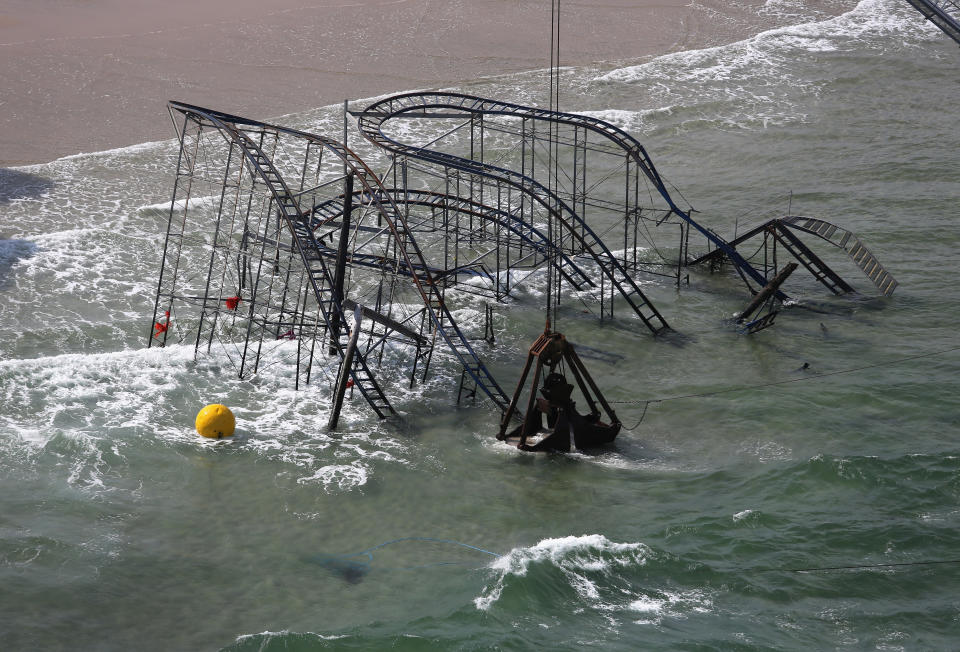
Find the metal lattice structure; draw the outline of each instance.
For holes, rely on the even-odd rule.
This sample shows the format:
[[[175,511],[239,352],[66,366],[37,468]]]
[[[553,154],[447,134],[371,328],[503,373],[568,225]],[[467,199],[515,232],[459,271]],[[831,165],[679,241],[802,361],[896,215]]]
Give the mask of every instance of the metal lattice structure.
[[[675,201],[644,147],[626,132],[605,121],[586,116],[529,107],[457,93],[430,92],[394,95],[355,113],[362,135],[394,156],[394,168],[415,169],[420,183],[446,188],[453,182],[457,192],[481,203],[496,202],[522,223],[538,225],[563,251],[592,263],[600,317],[612,317],[616,303],[623,303],[655,335],[668,328],[666,320],[641,290],[637,278],[664,275],[669,266],[679,270],[686,262],[690,230],[700,233],[715,247],[724,251],[745,275],[762,285],[766,277],[716,234],[700,225]],[[432,123],[431,132],[443,131],[426,146],[405,143],[397,126],[413,120]],[[678,234],[669,226],[680,228],[676,256],[669,259],[662,252],[665,233]],[[561,277],[562,266],[555,271]]]
[[[729,243],[678,205],[645,149],[633,137],[603,120],[453,93],[410,93],[387,98],[354,113],[362,134],[386,157],[382,177],[341,142],[314,134],[177,102],[168,105],[178,131],[180,150],[152,324],[151,345],[189,342],[197,355],[216,348],[244,379],[276,364],[299,387],[324,377],[330,383],[343,365],[348,338],[346,314],[361,304],[365,319],[355,356],[346,357],[353,384],[379,417],[394,412],[385,389],[426,378],[438,344],[461,371],[461,391],[467,380],[503,411],[510,402],[454,318],[451,306],[472,297],[491,302],[509,300],[519,286],[546,282],[545,316],[556,320],[561,303],[580,302],[601,319],[615,318],[655,335],[670,329],[644,288],[679,276],[687,265],[729,260],[751,291],[785,299],[778,277],[777,251],[787,252],[835,294],[853,290],[800,239],[800,234],[815,235],[846,251],[885,295],[897,284],[853,234],[815,218],[785,218],[768,222]],[[696,258],[689,253],[691,232],[706,239],[707,253]],[[746,241],[762,236],[765,244],[747,259],[737,248]]]
[[[443,299],[443,290],[418,246],[404,214],[368,166],[339,142],[324,137],[171,101],[170,112],[180,126],[180,154],[157,294],[151,344],[165,345],[170,338],[192,342],[197,352],[217,346],[230,359],[241,379],[256,373],[264,362],[291,366],[298,385],[309,383],[326,350],[342,358],[347,341],[344,298],[366,305],[376,316],[350,372],[355,385],[379,417],[394,411],[372,370],[372,360],[382,361],[387,349],[409,364],[411,380],[420,365],[425,374],[435,342],[443,341],[478,386],[498,405],[506,406],[507,399],[454,320]],[[367,263],[333,268],[348,259]],[[339,219],[328,214],[339,201]]]
[[[808,270],[813,278],[835,294],[843,294],[855,291],[853,287],[822,260],[799,236],[798,232],[813,235],[844,251],[884,296],[891,296],[898,284],[892,275],[852,232],[820,219],[802,216],[789,216],[770,220],[746,232],[730,242],[729,246],[735,248],[762,237],[763,242],[754,255],[762,259],[761,266],[771,278],[778,271],[777,254],[778,247]],[[720,261],[724,256],[724,251],[717,249],[691,261],[691,265]]]
[[[960,4],[955,0],[907,0],[913,7],[960,45]]]

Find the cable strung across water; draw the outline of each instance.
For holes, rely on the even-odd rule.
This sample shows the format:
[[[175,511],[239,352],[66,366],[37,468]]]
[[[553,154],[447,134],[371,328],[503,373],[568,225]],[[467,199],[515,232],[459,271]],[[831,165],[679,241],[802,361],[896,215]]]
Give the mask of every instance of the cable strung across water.
[[[793,572],[797,573],[820,572],[847,570],[863,570],[885,568],[937,565],[952,564],[960,564],[960,559],[953,559],[951,560],[932,560],[912,562],[890,563],[822,567],[779,569],[780,568],[758,569],[754,572]]]
[[[705,392],[682,395],[653,399],[644,399],[628,401],[607,401],[612,404],[644,404],[644,410],[639,421],[627,430],[632,430],[641,424],[650,404],[690,398],[707,397],[727,393],[765,388],[792,383],[808,381],[831,376],[856,372],[881,367],[889,366],[919,359],[937,356],[960,350],[960,345],[946,349],[897,359],[884,362],[836,371],[814,374],[798,378],[751,385],[745,385]]]

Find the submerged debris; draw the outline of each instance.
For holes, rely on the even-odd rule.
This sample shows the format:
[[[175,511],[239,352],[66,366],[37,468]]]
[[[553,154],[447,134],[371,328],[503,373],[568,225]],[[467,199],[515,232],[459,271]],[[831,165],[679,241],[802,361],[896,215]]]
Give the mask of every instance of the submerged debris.
[[[573,347],[561,333],[549,331],[549,323],[547,328],[531,346],[524,369],[510,405],[502,417],[498,439],[507,441],[526,451],[557,451],[566,452],[571,449],[571,438],[578,449],[595,448],[613,441],[621,429],[621,423],[595,384]],[[508,433],[507,431],[532,367],[533,378],[525,414],[521,423]],[[573,387],[561,372],[564,368],[570,372],[591,411],[584,415],[579,413],[572,398]],[[596,403],[601,405],[609,423],[600,420],[601,412]],[[541,376],[544,384],[540,389],[541,397],[535,396]]]
[[[898,283],[853,233],[817,218],[792,216],[770,220],[729,242],[693,217],[693,207],[680,207],[642,144],[605,120],[455,93],[429,92],[390,96],[354,113],[360,133],[386,155],[390,167],[379,176],[345,144],[327,137],[178,102],[168,105],[179,131],[180,151],[148,344],[190,343],[198,355],[213,350],[228,358],[240,379],[252,379],[262,368],[285,363],[296,389],[319,380],[356,390],[379,418],[395,414],[390,393],[408,383],[379,380],[384,369],[407,376],[409,387],[428,378],[436,347],[445,348],[462,370],[459,396],[486,395],[503,414],[500,438],[516,438],[521,448],[566,450],[614,440],[620,425],[562,334],[546,331],[530,353],[522,379],[536,362],[534,386],[520,431],[505,432],[516,410],[517,394],[510,401],[454,314],[468,295],[493,303],[508,301],[535,271],[547,277],[545,315],[555,317],[562,300],[578,313],[622,322],[659,338],[673,331],[644,290],[651,283],[674,277],[679,289],[683,269],[705,262],[716,268],[728,260],[755,298],[741,316],[742,333],[754,333],[772,326],[787,295],[785,280],[801,265],[835,295],[854,290],[800,238],[811,234],[844,251],[886,297]],[[423,121],[434,136],[427,145],[407,143],[409,121]],[[571,395],[574,386],[555,367],[565,364],[588,404],[588,414],[577,413]],[[471,324],[490,345],[497,340],[489,303],[482,323]],[[362,303],[363,325],[349,332],[347,315]],[[698,257],[691,254],[691,234],[704,237],[708,251]],[[622,357],[591,349],[594,356],[613,364]],[[351,336],[357,340],[354,355],[346,352]],[[786,266],[777,257],[796,259]]]

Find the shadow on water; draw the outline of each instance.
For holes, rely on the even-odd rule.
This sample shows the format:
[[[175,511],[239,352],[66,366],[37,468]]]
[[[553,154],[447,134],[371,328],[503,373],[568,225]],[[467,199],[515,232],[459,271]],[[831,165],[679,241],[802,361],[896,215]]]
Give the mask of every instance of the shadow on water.
[[[55,186],[54,182],[46,178],[31,174],[7,168],[0,168],[0,204],[20,199],[36,199],[48,192]]]
[[[0,290],[4,290],[10,281],[11,270],[15,263],[21,260],[30,258],[35,254],[38,248],[35,243],[27,240],[17,239],[0,239]]]
[[[358,584],[364,579],[370,569],[369,563],[352,559],[348,556],[322,555],[317,555],[308,559],[309,562],[317,564],[335,576],[349,584]]]

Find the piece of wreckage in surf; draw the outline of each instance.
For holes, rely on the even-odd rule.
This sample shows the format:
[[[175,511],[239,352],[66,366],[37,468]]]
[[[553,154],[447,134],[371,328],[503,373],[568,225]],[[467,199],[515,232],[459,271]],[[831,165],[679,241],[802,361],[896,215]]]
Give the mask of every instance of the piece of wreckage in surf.
[[[403,162],[405,186],[408,173],[424,174],[484,205],[496,201],[497,215],[531,233],[544,224],[552,250],[547,257],[556,264],[557,282],[573,292],[555,294],[582,300],[589,295],[599,300],[599,319],[613,318],[615,305],[620,318],[634,313],[654,335],[670,331],[666,320],[640,286],[657,279],[674,278],[679,288],[683,270],[699,262],[729,260],[752,294],[763,297],[743,319],[743,331],[752,333],[772,325],[782,303],[790,297],[781,286],[789,276],[776,259],[791,256],[834,293],[848,293],[853,288],[798,236],[813,234],[845,250],[886,296],[897,283],[851,232],[814,218],[784,218],[770,222],[744,236],[729,241],[695,217],[692,206],[684,207],[642,144],[629,133],[601,119],[457,93],[417,92],[387,97],[353,113],[365,138]],[[757,234],[764,234],[763,260],[741,246]],[[429,123],[426,145],[414,141],[411,124]],[[692,252],[691,235],[704,236],[709,251],[704,256]],[[471,243],[479,231],[471,226],[468,232]]]
[[[465,381],[504,410],[509,402],[452,312],[469,295],[502,303],[535,272],[550,269],[567,292],[603,319],[613,318],[615,298],[621,315],[636,316],[638,330],[660,333],[669,327],[633,277],[655,261],[637,260],[639,223],[649,212],[634,201],[647,174],[642,150],[634,146],[626,160],[620,147],[597,148],[593,138],[607,140],[616,130],[596,119],[552,113],[460,95],[436,94],[428,98],[408,97],[359,112],[360,132],[390,157],[388,170],[380,176],[343,144],[326,137],[179,102],[169,103],[181,145],[149,344],[190,343],[197,354],[212,351],[228,360],[240,379],[260,378],[265,370],[300,387],[340,376],[336,368],[348,368],[353,385],[380,418],[395,413],[386,392],[425,381],[432,360],[461,367]],[[426,103],[439,107],[439,115],[472,125],[469,152],[482,158],[491,134],[520,139],[520,147],[501,145],[505,152],[521,155],[520,174],[470,158],[388,142],[383,135],[384,120],[435,119],[420,110]],[[574,141],[572,186],[550,190],[533,177],[551,167],[540,159],[549,130],[533,126],[554,120],[566,125]],[[614,252],[580,213],[589,207],[591,224],[616,226],[624,215],[630,216],[623,232],[629,251]],[[348,356],[347,314],[357,303],[363,305],[364,329],[355,358]],[[602,196],[630,198],[624,205],[602,201]],[[625,192],[617,180],[622,172],[633,192]],[[595,151],[607,158],[602,165],[586,156]],[[506,124],[492,124],[499,115]]]
[[[267,374],[298,389],[337,382],[347,370],[351,395],[357,391],[379,418],[395,414],[393,403],[401,387],[426,378],[436,347],[467,369],[475,383],[503,410],[508,401],[454,318],[445,295],[444,267],[416,244],[421,231],[431,232],[430,221],[397,204],[397,197],[363,161],[338,141],[314,134],[178,102],[168,105],[178,131],[180,149],[149,341],[150,346],[189,344],[198,356],[212,353],[241,379],[259,382]],[[346,319],[359,306],[363,321]],[[352,351],[348,345],[359,328],[359,341]]]
[[[562,333],[550,331],[548,322],[547,327],[530,348],[524,368],[510,404],[503,414],[497,439],[516,445],[520,450],[535,452],[551,451],[570,452],[572,444],[582,450],[596,448],[613,442],[621,428],[621,422],[605,399],[571,344]],[[533,374],[525,411],[520,424],[508,431],[532,368]],[[580,414],[573,399],[574,386],[567,380],[566,372],[571,375],[589,408],[589,413]],[[606,416],[607,422],[600,419]]]
[[[458,366],[463,380],[505,412],[510,402],[471,343],[471,324],[454,321],[457,304],[469,296],[494,303],[517,299],[514,291],[537,273],[554,279],[553,315],[563,295],[569,314],[591,313],[658,336],[671,330],[646,293],[646,283],[665,276],[680,284],[681,269],[690,263],[689,236],[697,231],[706,237],[712,251],[695,261],[729,259],[748,283],[763,289],[778,270],[777,262],[748,260],[736,249],[749,234],[728,243],[677,206],[643,147],[627,133],[601,120],[450,93],[396,95],[355,113],[360,131],[392,163],[381,177],[342,143],[325,137],[176,102],[170,103],[181,147],[149,341],[152,347],[172,342],[190,343],[196,352],[217,350],[245,380],[268,369],[293,380],[295,387],[338,378],[346,366],[353,385],[380,418],[395,413],[385,391],[425,381],[432,361]],[[787,218],[763,231],[783,249],[800,251],[799,261],[842,292],[847,284],[835,281],[822,262],[790,239],[791,231],[809,231],[846,250],[887,295],[896,284],[852,234],[812,218]],[[355,358],[347,355],[347,315],[359,303],[366,318]],[[430,121],[428,147],[399,141],[411,122]],[[654,234],[669,242],[679,227],[679,252],[655,241]]]
[[[732,262],[754,297],[736,318],[742,332],[751,334],[771,326],[784,303],[790,299],[781,287],[795,270],[801,266],[808,271],[815,281],[827,288],[834,295],[854,294],[858,292],[808,244],[801,239],[801,234],[813,236],[843,251],[885,297],[891,295],[899,283],[855,234],[841,227],[817,218],[802,216],[788,216],[771,219],[688,263],[688,267],[708,263],[712,272],[717,269],[726,261]],[[761,278],[769,280],[755,289],[750,283],[741,262],[759,260],[751,267],[762,270]],[[744,246],[755,252],[748,258],[742,258],[737,249]],[[796,260],[781,266],[778,261],[788,257]]]

